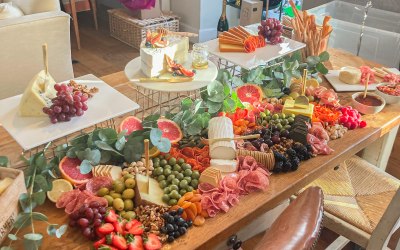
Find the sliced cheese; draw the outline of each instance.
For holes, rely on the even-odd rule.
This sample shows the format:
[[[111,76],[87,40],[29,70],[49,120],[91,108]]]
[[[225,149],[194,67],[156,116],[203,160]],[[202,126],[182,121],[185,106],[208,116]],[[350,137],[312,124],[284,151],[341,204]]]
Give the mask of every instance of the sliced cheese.
[[[227,117],[222,116],[220,117],[216,117],[212,118],[209,122],[208,139],[226,138],[234,138],[233,129],[233,125],[231,120]],[[219,141],[212,143],[209,147],[210,155],[211,159],[221,159],[232,160],[236,158],[236,149],[235,144],[232,140],[230,141]]]
[[[246,52],[246,51],[243,45],[239,45],[225,44],[221,44],[220,42],[219,46],[219,50],[222,52]]]
[[[43,70],[36,75],[32,79],[25,90],[21,98],[19,106],[19,115],[24,116],[48,116],[42,112],[43,108],[51,105],[51,99],[56,97],[57,91],[53,88],[56,83],[50,74],[45,74],[47,73]]]
[[[211,159],[210,164],[210,166],[221,171],[222,173],[226,173],[235,172],[237,169],[237,161],[235,160],[231,160],[215,159]]]
[[[159,186],[158,182],[154,179],[141,174],[137,174],[135,175],[136,179],[137,190],[139,191],[140,199],[139,203],[147,203],[159,205],[163,206],[167,206],[167,204],[166,204],[162,201],[163,191]],[[137,207],[140,204],[136,204]],[[138,199],[135,200],[138,201]]]
[[[361,78],[361,70],[357,68],[348,66],[350,67],[345,67],[340,70],[339,75],[339,80],[347,84],[360,84]]]
[[[221,171],[217,169],[212,167],[209,167],[205,170],[204,170],[200,176],[199,181],[199,183],[208,183],[215,187],[217,187],[222,178],[222,176]]]
[[[310,105],[304,107],[300,107],[295,105],[295,100],[291,100],[287,99],[285,102],[282,112],[283,113],[287,114],[302,115],[312,118],[314,107],[314,105],[312,104],[308,104]]]

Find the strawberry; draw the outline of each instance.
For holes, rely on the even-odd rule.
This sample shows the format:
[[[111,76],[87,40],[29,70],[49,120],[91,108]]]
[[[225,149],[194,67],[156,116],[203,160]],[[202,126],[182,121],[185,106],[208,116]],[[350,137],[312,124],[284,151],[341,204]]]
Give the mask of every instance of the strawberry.
[[[112,223],[114,227],[114,230],[116,233],[123,234],[126,222],[126,220],[117,219],[119,220],[117,221],[113,223]]]
[[[106,235],[114,231],[114,226],[110,223],[106,223],[102,225],[98,228],[98,232],[104,235]]]
[[[143,240],[141,236],[136,236],[138,235],[134,236],[133,236],[132,240],[128,245],[128,250],[144,250],[143,245]]]
[[[137,235],[142,235],[144,231],[144,228],[141,222],[136,222],[136,223],[132,225],[132,227],[128,230],[130,234]]]
[[[130,221],[125,224],[125,229],[129,231],[135,224],[140,223],[138,220],[134,219]]]
[[[124,237],[118,234],[115,234],[112,239],[112,245],[118,248],[119,249],[123,249],[121,250],[128,249],[127,243]]]
[[[104,244],[106,242],[106,238],[104,237],[99,240],[95,242],[94,243],[93,245],[95,249],[98,249],[100,245]]]
[[[156,250],[161,249],[162,245],[157,235],[151,233],[147,235],[149,236],[148,237],[145,241],[144,246],[146,250]]]
[[[118,249],[112,246],[104,244],[101,244],[98,249],[99,250],[118,250]]]
[[[110,210],[106,213],[105,220],[107,222],[113,223],[116,222],[118,217],[117,216],[114,210]]]

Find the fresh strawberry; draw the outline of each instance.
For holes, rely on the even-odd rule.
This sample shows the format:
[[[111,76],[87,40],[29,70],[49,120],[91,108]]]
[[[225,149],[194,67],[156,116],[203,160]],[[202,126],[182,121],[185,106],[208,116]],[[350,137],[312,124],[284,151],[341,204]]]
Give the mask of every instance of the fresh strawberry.
[[[98,232],[104,235],[110,234],[110,233],[114,231],[114,226],[110,223],[106,223],[102,225],[98,228]]]
[[[103,245],[106,241],[106,238],[104,237],[99,240],[95,242],[94,242],[93,246],[95,247],[96,250],[102,243]]]
[[[129,236],[128,241],[129,242],[130,240],[130,243],[128,245],[128,250],[144,250],[143,245],[143,240],[141,236],[135,235],[137,236]]]
[[[149,236],[148,237],[145,241],[144,246],[146,250],[156,250],[161,249],[162,245],[157,235],[151,233],[147,235]]]
[[[131,228],[127,231],[131,234],[136,235],[142,235],[144,231],[144,228],[141,222],[136,222],[138,223],[133,224]]]
[[[98,249],[99,250],[118,250],[118,249],[112,246],[104,244],[101,244]]]
[[[122,249],[123,250],[128,249],[127,243],[124,237],[118,234],[115,234],[112,239],[112,245],[118,248],[118,249]]]
[[[130,221],[125,224],[125,229],[129,231],[135,224],[140,223],[138,220],[134,219]]]
[[[122,219],[118,219],[118,221],[113,223],[114,229],[115,232],[121,234],[123,234],[126,222],[126,220],[124,219],[120,220]]]
[[[117,221],[118,217],[116,214],[114,210],[110,210],[106,213],[105,220],[107,222],[113,223]]]

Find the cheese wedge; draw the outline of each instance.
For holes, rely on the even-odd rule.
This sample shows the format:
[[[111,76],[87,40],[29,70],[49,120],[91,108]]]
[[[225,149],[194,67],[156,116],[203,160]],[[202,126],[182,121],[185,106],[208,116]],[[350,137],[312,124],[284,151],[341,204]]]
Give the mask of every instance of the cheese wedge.
[[[217,187],[222,178],[221,171],[217,169],[212,167],[209,167],[205,170],[204,170],[200,176],[199,183],[208,183],[214,186],[215,187]]]
[[[314,106],[313,104],[309,104],[309,105],[305,107],[301,107],[295,106],[295,100],[291,100],[287,99],[285,102],[282,112],[282,113],[289,114],[302,115],[312,118],[313,110],[314,110]]]
[[[162,201],[162,197],[164,194],[163,190],[160,188],[158,183],[155,179],[139,174],[135,174],[136,177],[137,189],[139,193],[140,194],[135,196],[136,206],[141,205],[136,203],[147,203],[159,205],[164,206],[168,206]]]
[[[347,84],[360,84],[361,78],[361,73],[360,69],[353,67],[352,67],[348,66],[350,67],[345,67],[340,70],[339,75],[339,80]]]
[[[246,51],[243,45],[239,45],[225,44],[221,44],[220,42],[219,47],[220,51],[223,52],[246,52]]]
[[[42,70],[36,75],[32,79],[25,90],[21,98],[19,106],[19,116],[48,116],[42,112],[43,108],[51,105],[51,99],[56,97],[57,91],[53,88],[56,83],[50,74],[46,74],[44,70]]]

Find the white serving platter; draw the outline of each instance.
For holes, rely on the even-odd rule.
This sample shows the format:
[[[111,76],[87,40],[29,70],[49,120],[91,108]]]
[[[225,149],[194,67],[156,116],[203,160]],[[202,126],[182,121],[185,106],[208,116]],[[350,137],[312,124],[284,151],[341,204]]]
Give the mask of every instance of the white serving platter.
[[[268,62],[279,58],[288,54],[304,48],[306,45],[288,38],[284,38],[284,42],[279,44],[273,45],[268,44],[262,48],[257,48],[255,52],[250,53],[236,52],[220,52],[218,39],[211,40],[204,43],[208,45],[209,53],[217,57],[225,60],[230,62],[235,65],[247,70],[250,70],[259,66],[264,65]],[[255,34],[257,33],[257,25],[246,26],[246,29]]]
[[[340,70],[329,70],[329,73],[325,75],[326,78],[335,90],[337,92],[347,92],[364,91],[364,85],[360,84],[347,84],[339,80],[339,74]],[[368,90],[371,91],[376,90],[376,85],[377,87],[378,83],[368,84]],[[392,72],[396,74],[400,74],[400,71],[395,68],[388,69]]]
[[[85,75],[74,80],[78,83],[87,85],[89,87],[97,87],[100,91],[87,101],[89,109],[80,117],[72,117],[71,121],[52,124],[48,117],[22,117],[18,115],[18,107],[22,95],[20,95],[0,100],[0,123],[25,151],[47,143],[96,124],[127,113],[139,108],[139,105],[98,78],[93,75]]]
[[[189,82],[170,83],[166,81],[164,82],[141,82],[137,80],[140,78],[144,78],[148,77],[141,71],[141,57],[137,57],[128,63],[125,68],[125,74],[131,83],[144,88],[156,91],[169,92],[174,92],[191,91],[199,89],[207,85],[216,79],[218,72],[217,66],[212,62],[208,61],[208,69],[196,69],[196,73],[193,81]],[[189,58],[186,62],[182,64],[186,69],[193,69],[192,64],[192,59],[190,55]],[[171,78],[171,73],[165,73],[158,77],[161,78]]]

